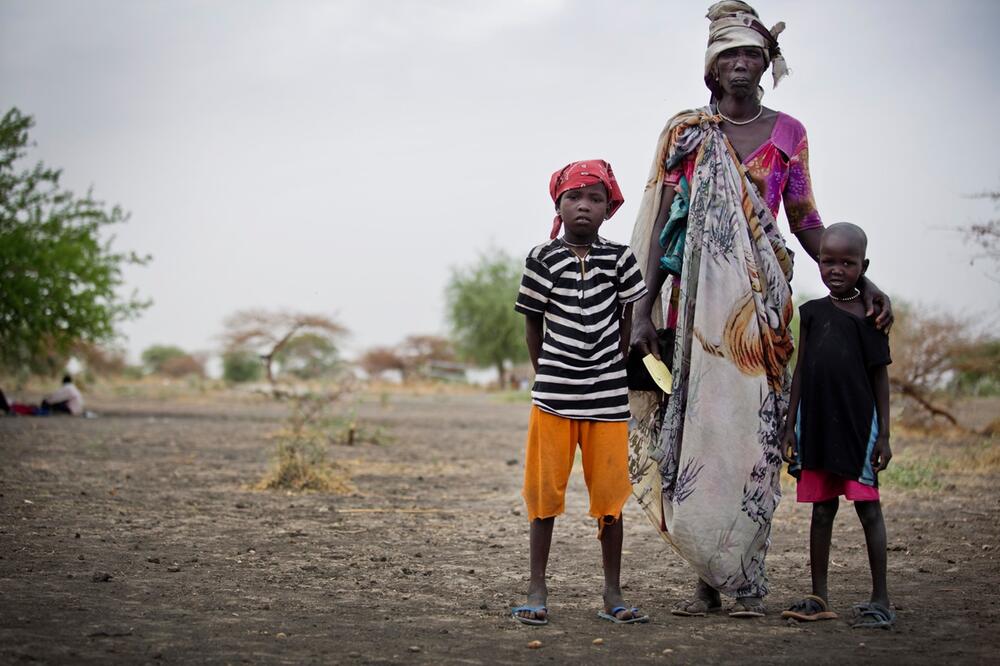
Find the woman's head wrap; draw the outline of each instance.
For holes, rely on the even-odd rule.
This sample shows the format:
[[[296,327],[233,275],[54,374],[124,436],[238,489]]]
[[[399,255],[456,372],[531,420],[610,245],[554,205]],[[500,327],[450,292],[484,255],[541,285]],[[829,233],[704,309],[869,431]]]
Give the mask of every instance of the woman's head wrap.
[[[790,72],[778,46],[777,37],[785,28],[784,22],[777,23],[768,31],[760,21],[756,11],[748,4],[739,0],[724,0],[711,5],[706,16],[710,21],[708,47],[706,52],[704,76],[707,87],[715,93],[718,85],[712,76],[711,71],[719,54],[728,49],[748,46],[762,48],[766,60],[772,66],[773,86],[776,87],[779,81]]]
[[[571,163],[552,174],[550,181],[550,194],[557,207],[560,196],[568,190],[576,189],[600,183],[605,186],[608,196],[608,211],[607,218],[611,217],[624,202],[624,198],[616,180],[610,164],[603,160],[585,160]],[[562,226],[562,217],[557,213],[553,222],[550,238],[556,239]]]

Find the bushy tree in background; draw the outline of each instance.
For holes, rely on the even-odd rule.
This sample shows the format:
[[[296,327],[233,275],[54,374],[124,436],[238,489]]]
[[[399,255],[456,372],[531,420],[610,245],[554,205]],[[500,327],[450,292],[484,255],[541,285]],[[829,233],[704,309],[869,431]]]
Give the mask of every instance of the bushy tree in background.
[[[90,192],[80,198],[59,186],[61,172],[39,163],[23,170],[17,164],[25,155],[33,120],[13,107],[0,120],[0,298],[0,368],[15,372],[57,372],[77,342],[100,343],[113,339],[117,323],[135,317],[149,304],[133,295],[124,298],[119,292],[123,285],[122,269],[129,264],[144,264],[150,259],[131,252],[115,252],[105,229],[127,221],[127,214],[118,206],[107,208],[103,202],[95,200]]]
[[[309,333],[325,338],[333,345],[348,332],[346,328],[329,316],[307,313],[259,310],[245,310],[234,313],[224,321],[223,346],[228,351],[249,351],[257,353],[263,362],[265,373],[275,396],[280,395],[274,366],[283,351],[295,337]]]
[[[390,371],[398,371],[404,383],[408,382],[412,377],[432,378],[434,363],[451,362],[455,360],[454,344],[447,338],[431,335],[415,334],[408,336],[397,346],[382,346],[370,348],[359,358],[358,363],[370,376],[375,377]]]
[[[188,353],[179,347],[172,345],[152,345],[144,350],[140,356],[146,371],[153,374],[160,373],[165,363],[172,359],[184,357]]]
[[[315,379],[332,374],[339,366],[340,362],[338,348],[330,336],[309,332],[299,334],[291,338],[275,355],[275,360],[279,366],[281,375],[287,373],[304,380]]]
[[[189,376],[203,377],[205,372],[203,359],[191,354],[176,346],[170,345],[153,345],[142,352],[141,357],[145,368],[148,373],[169,377],[178,378]]]
[[[392,347],[374,347],[369,349],[359,358],[358,363],[370,377],[377,377],[389,371],[398,371],[405,383],[407,379],[407,363],[398,350]]]
[[[129,372],[125,349],[112,348],[85,342],[80,342],[73,347],[72,356],[78,359],[83,365],[87,378],[123,376]]]
[[[227,382],[236,383],[250,382],[259,380],[263,374],[263,366],[260,357],[255,353],[243,350],[231,350],[223,353],[222,357],[223,371],[223,377]]]
[[[517,362],[528,358],[523,319],[513,308],[519,286],[521,271],[520,263],[503,252],[494,251],[481,256],[476,264],[460,269],[454,269],[446,289],[447,311],[459,352],[464,356],[482,365],[492,365],[498,369],[500,386],[506,385],[505,362]]]
[[[159,374],[174,378],[194,377],[205,378],[205,367],[204,358],[199,355],[185,354],[185,355],[168,359],[161,366],[159,370]]]
[[[986,338],[972,341],[957,345],[953,355],[953,366],[955,373],[952,383],[953,389],[958,393],[970,395],[1000,395],[1000,338]]]

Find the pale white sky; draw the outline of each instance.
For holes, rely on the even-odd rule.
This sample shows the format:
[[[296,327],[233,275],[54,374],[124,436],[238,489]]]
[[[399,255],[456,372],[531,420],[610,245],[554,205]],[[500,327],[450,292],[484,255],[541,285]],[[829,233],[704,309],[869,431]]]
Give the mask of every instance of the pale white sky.
[[[705,2],[528,0],[158,1],[0,0],[0,109],[15,105],[36,118],[34,157],[63,168],[65,185],[130,209],[133,219],[117,230],[117,247],[154,254],[151,265],[127,271],[128,284],[155,302],[142,318],[123,327],[133,356],[154,342],[176,344],[190,350],[214,350],[224,317],[241,307],[286,308],[334,314],[352,330],[349,351],[395,342],[409,333],[446,333],[443,290],[451,269],[493,246],[519,257],[547,237],[553,212],[547,189],[549,174],[571,160],[600,157],[612,162],[627,200],[602,234],[627,243],[658,133],[672,113],[708,101],[701,77],[708,22]],[[788,23],[780,42],[793,73],[765,97],[765,104],[796,116],[808,128],[813,185],[824,220],[862,224],[870,236],[871,278],[896,297],[995,320],[1000,304],[1000,283],[987,278],[987,265],[968,266],[971,249],[949,228],[989,217],[993,208],[964,195],[1000,187],[997,122],[1000,4],[989,0],[824,3],[769,0],[754,3],[765,24]],[[814,264],[800,252],[794,286],[799,293],[824,293]]]

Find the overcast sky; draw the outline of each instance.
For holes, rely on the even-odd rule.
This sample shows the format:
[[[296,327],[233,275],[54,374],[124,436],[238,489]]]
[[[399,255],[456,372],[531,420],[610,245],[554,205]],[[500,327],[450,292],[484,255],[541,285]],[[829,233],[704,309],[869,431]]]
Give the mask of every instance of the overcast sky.
[[[351,329],[350,351],[395,342],[410,333],[446,333],[443,292],[450,270],[493,248],[520,257],[547,237],[553,212],[547,189],[550,172],[573,160],[602,157],[614,166],[627,201],[601,234],[627,243],[658,134],[670,114],[708,101],[702,74],[709,2],[524,0],[164,1],[0,0],[0,108],[18,107],[35,118],[33,157],[64,169],[64,184],[131,210],[131,221],[117,229],[116,247],[154,255],[151,265],[127,270],[128,284],[155,303],[140,319],[123,327],[132,355],[155,343],[177,344],[189,350],[215,350],[225,315],[247,307],[284,308],[333,314]],[[780,44],[793,74],[772,91],[767,73],[765,104],[795,116],[808,127],[813,188],[825,222],[849,220],[868,230],[872,278],[894,297],[996,321],[1000,290],[985,264],[968,265],[973,252],[952,229],[994,215],[992,205],[966,195],[1000,188],[997,64],[1000,60],[1000,3],[989,0],[878,2],[772,2],[755,3],[764,23],[787,22]],[[815,265],[800,251],[793,285],[798,293],[824,294]]]

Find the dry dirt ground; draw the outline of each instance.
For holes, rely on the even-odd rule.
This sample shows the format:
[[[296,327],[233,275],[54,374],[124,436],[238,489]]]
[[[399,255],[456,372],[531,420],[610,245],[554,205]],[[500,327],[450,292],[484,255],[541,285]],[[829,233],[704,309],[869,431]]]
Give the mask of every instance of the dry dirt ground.
[[[343,495],[298,495],[250,490],[269,465],[270,434],[280,427],[284,408],[264,401],[231,405],[180,401],[104,399],[92,403],[100,418],[0,418],[0,663],[66,663],[797,663],[811,662],[996,663],[1000,638],[1000,474],[955,464],[937,467],[940,478],[882,488],[889,533],[890,591],[900,614],[895,630],[852,630],[845,619],[800,626],[780,620],[779,611],[808,590],[807,548],[808,510],[786,497],[776,515],[769,566],[772,590],[766,619],[674,618],[668,610],[689,588],[693,576],[631,505],[626,510],[625,594],[653,617],[649,625],[614,626],[597,618],[601,583],[599,548],[586,509],[582,478],[573,477],[566,516],[557,521],[550,573],[551,625],[533,629],[511,621],[509,607],[522,603],[527,579],[527,526],[519,496],[523,440],[529,404],[484,396],[436,395],[365,401],[360,416],[391,431],[391,442],[331,447],[331,457],[349,469],[354,491]],[[868,574],[861,531],[851,508],[843,506],[835,532],[831,586],[833,608],[847,617],[852,603],[867,598]],[[960,443],[896,440],[897,460],[905,462],[909,451],[945,462]]]

